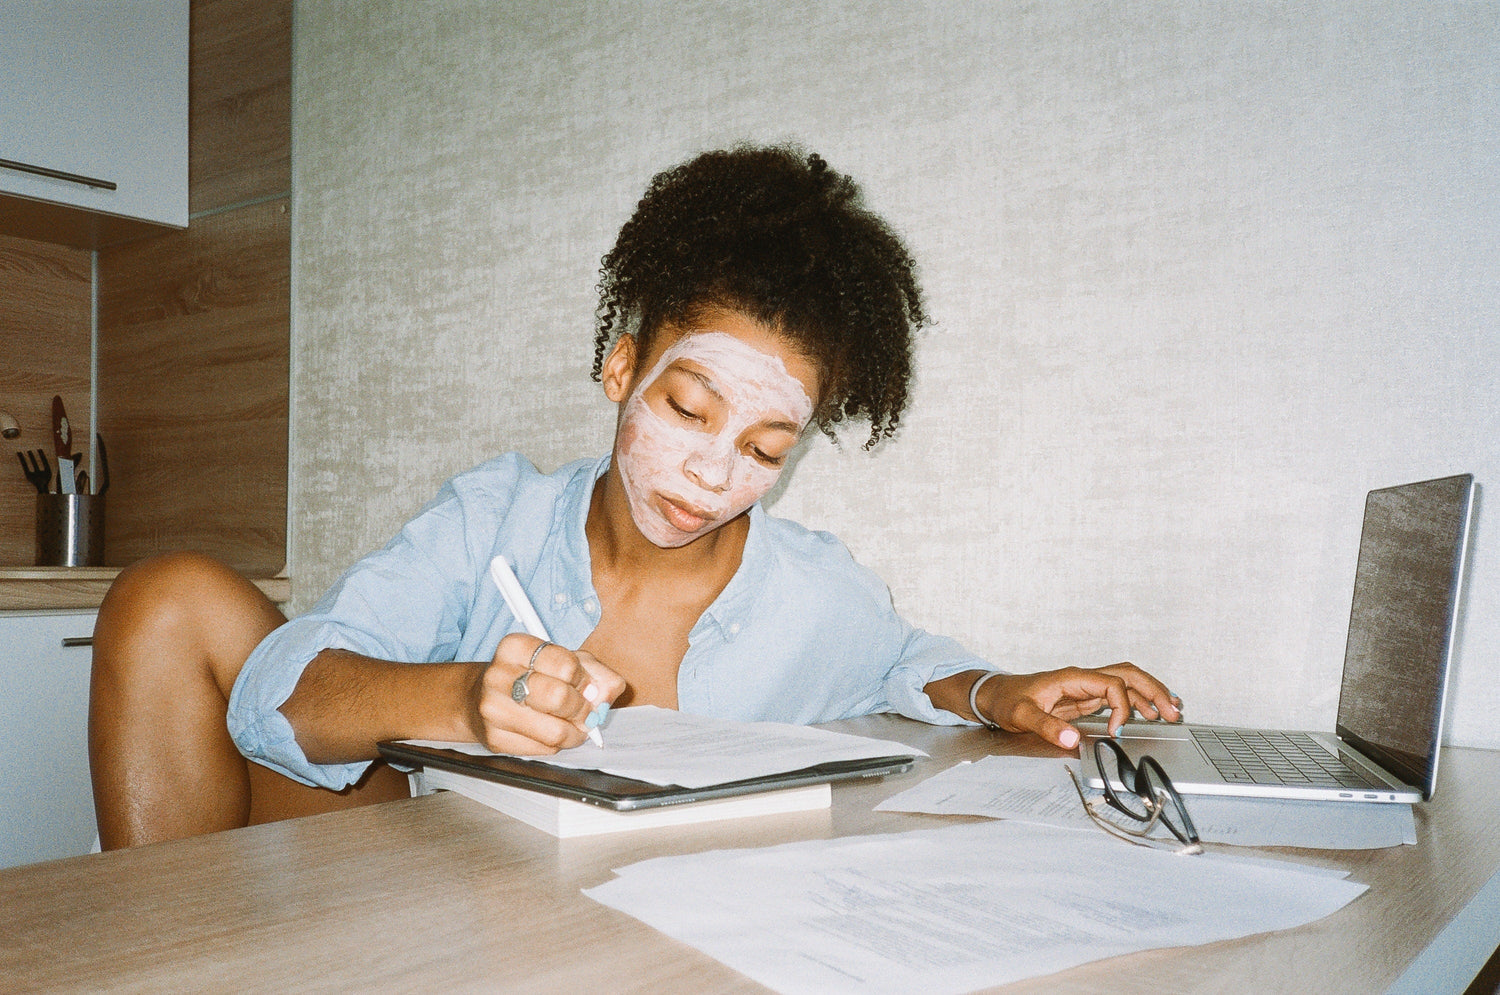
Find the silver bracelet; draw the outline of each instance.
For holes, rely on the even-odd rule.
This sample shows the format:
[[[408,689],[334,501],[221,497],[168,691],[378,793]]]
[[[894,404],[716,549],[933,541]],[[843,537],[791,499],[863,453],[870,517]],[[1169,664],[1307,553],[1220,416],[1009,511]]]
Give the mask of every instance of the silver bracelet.
[[[987,728],[991,730],[1000,730],[1002,727],[980,712],[977,703],[977,696],[981,686],[994,677],[999,676],[1004,672],[996,671],[990,671],[985,673],[973,682],[969,694],[969,706],[971,711],[979,721]]]

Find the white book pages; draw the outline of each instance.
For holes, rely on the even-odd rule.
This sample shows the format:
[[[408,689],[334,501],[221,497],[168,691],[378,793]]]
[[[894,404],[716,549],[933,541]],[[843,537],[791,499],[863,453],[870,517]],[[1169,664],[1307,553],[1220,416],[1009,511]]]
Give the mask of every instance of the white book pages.
[[[445,770],[430,768],[412,774],[414,794],[427,794],[434,790],[451,790],[559,838],[583,836],[755,816],[824,809],[831,806],[831,786],[824,783],[726,798],[631,811],[619,811]]]

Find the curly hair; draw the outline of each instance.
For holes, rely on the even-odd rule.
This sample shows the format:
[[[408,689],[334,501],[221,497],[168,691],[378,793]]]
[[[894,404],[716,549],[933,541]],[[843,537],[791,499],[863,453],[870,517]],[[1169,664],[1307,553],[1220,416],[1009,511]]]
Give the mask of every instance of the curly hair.
[[[626,330],[636,336],[643,357],[663,323],[682,324],[707,306],[736,310],[781,333],[820,370],[822,391],[814,421],[833,439],[835,426],[847,419],[866,417],[871,427],[866,449],[894,433],[909,397],[913,333],[927,322],[912,257],[887,223],[864,207],[856,182],[830,168],[821,157],[790,146],[743,146],[705,153],[656,176],[601,264],[593,376],[600,379],[604,355],[615,337]]]

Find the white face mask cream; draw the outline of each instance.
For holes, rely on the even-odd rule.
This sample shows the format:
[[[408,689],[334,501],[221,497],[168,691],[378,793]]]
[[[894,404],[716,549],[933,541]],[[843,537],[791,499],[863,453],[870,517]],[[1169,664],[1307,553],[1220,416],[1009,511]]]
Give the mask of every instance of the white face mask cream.
[[[778,481],[782,462],[812,415],[813,404],[801,382],[789,374],[781,359],[760,351],[733,335],[712,331],[684,335],[670,346],[625,400],[617,436],[615,458],[634,522],[647,539],[661,548],[680,547],[728,522],[759,500]]]

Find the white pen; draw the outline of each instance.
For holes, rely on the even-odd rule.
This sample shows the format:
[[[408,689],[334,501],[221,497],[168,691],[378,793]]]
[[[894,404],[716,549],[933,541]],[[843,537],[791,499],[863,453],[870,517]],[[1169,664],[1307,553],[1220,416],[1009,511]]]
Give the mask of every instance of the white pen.
[[[528,634],[548,642],[552,640],[511,567],[503,555],[497,555],[490,563],[490,576],[501,594],[508,608]],[[598,727],[608,714],[609,706],[606,702],[594,708],[585,722],[588,738],[597,746],[603,748],[602,735]]]

